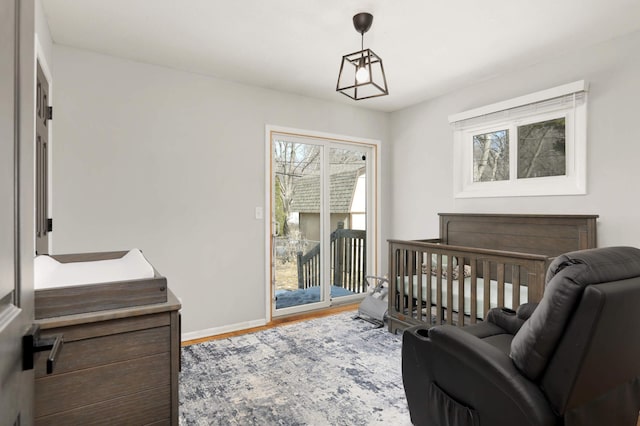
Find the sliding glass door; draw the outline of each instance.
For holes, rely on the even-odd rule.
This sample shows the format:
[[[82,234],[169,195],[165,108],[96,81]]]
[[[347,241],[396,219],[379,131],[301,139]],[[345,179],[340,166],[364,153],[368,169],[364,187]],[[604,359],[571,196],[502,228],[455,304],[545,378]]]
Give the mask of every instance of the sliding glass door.
[[[323,202],[323,171],[325,150],[323,145],[306,142],[301,142],[291,138],[280,137],[273,140],[272,213],[274,231],[272,249],[273,281],[275,285],[275,308],[279,310],[312,303],[326,305],[322,283],[324,281],[322,240],[321,236],[323,231],[321,209]]]
[[[337,301],[346,302],[360,299],[366,290],[365,276],[370,262],[371,244],[367,235],[371,220],[369,213],[371,201],[371,188],[368,182],[371,172],[372,147],[365,144],[355,144],[329,139],[271,132],[271,210],[272,227],[271,242],[271,284],[273,316],[326,307]]]
[[[366,292],[365,281],[367,259],[367,149],[342,145],[337,147],[333,146],[329,147],[329,215],[330,266],[331,298],[342,298]]]

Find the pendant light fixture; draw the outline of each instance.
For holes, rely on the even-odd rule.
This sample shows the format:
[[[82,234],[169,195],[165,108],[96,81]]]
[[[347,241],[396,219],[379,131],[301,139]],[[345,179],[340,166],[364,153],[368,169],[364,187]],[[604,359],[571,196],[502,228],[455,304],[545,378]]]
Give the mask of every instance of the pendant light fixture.
[[[343,56],[337,83],[336,90],[353,99],[358,100],[381,96],[388,95],[388,90],[382,60],[379,56],[369,49],[364,49],[364,33],[368,31],[371,27],[373,19],[372,15],[368,13],[358,13],[353,18],[354,29],[361,34],[361,50],[347,55]]]

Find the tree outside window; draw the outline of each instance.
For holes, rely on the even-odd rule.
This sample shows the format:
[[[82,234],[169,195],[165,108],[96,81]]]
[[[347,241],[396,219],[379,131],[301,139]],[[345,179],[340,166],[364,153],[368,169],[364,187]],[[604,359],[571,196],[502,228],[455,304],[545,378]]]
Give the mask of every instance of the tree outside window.
[[[562,176],[566,174],[565,128],[565,117],[556,119],[524,125],[518,127],[518,170],[517,177],[521,179],[550,176]]]
[[[514,173],[517,179],[523,179],[554,176],[562,176],[566,175],[565,117],[522,125],[510,128],[516,134],[517,146],[511,149],[517,149],[517,164]],[[510,179],[510,147],[511,142],[509,128],[472,135],[473,147],[473,182],[486,182],[505,181]]]
[[[509,179],[509,130],[499,130],[493,132],[478,134],[473,136],[474,182],[485,182],[507,180]]]

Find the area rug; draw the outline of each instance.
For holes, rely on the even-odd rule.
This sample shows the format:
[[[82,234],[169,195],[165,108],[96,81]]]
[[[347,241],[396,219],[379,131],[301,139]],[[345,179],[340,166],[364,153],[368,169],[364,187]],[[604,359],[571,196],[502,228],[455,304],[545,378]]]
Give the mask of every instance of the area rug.
[[[401,378],[401,337],[361,320],[354,320],[355,312],[347,312],[331,316],[282,326],[259,332],[189,346],[182,349],[182,370],[180,374],[180,425],[411,425]]]

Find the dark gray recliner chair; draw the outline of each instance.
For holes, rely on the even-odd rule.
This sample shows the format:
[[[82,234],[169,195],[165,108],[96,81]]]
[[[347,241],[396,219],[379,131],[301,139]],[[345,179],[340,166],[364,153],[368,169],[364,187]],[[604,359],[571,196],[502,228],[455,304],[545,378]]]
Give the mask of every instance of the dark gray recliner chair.
[[[622,425],[635,426],[640,408],[640,250],[632,247],[609,247],[567,253],[554,259],[547,272],[545,294],[538,305],[524,304],[516,312],[499,308],[492,309],[483,323],[461,328],[445,325],[432,327],[420,326],[407,329],[403,335],[402,360],[403,380],[412,422],[417,425],[445,426],[494,425]]]

